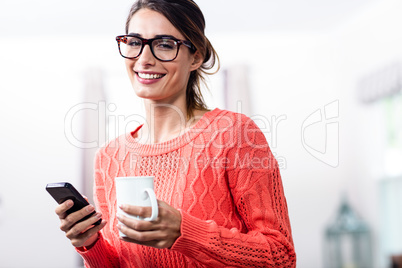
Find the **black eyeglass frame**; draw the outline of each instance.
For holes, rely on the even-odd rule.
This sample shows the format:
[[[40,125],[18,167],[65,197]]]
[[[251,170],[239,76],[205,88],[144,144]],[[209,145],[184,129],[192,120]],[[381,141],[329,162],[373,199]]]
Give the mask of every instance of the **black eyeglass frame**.
[[[129,59],[133,59],[137,58],[142,54],[144,47],[148,44],[152,53],[155,58],[161,61],[166,62],[172,61],[176,59],[179,52],[180,47],[182,44],[189,48],[192,52],[193,52],[197,51],[195,47],[190,41],[177,39],[173,37],[168,36],[166,37],[159,37],[150,39],[146,39],[135,35],[120,35],[115,37],[118,44],[119,52],[122,57]],[[175,41],[177,44],[177,49],[176,54],[174,58],[169,60],[163,60],[157,57],[154,52],[152,45],[153,40],[166,39]],[[127,37],[133,37],[137,38],[141,41],[142,45],[140,50],[137,56],[133,57],[127,57],[122,54],[120,46],[120,42],[127,44]]]

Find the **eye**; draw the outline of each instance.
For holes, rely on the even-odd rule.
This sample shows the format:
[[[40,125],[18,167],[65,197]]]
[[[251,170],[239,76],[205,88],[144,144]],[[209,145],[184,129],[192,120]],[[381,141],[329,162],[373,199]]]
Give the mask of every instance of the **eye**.
[[[133,47],[141,47],[142,43],[140,39],[133,37],[129,37],[131,38],[127,38],[127,45]]]
[[[176,48],[177,44],[174,40],[168,39],[158,39],[154,41],[154,48],[160,50],[174,50]]]

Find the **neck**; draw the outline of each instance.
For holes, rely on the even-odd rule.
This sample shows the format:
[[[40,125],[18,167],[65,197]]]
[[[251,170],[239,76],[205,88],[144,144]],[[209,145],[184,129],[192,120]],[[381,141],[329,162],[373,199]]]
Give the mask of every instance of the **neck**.
[[[145,111],[146,109],[146,123],[141,130],[140,136],[141,135],[140,139],[142,143],[160,143],[177,137],[183,134],[190,126],[193,120],[188,120],[187,117],[188,117],[187,112],[185,105],[180,105],[178,106],[170,104],[153,104],[146,104]]]

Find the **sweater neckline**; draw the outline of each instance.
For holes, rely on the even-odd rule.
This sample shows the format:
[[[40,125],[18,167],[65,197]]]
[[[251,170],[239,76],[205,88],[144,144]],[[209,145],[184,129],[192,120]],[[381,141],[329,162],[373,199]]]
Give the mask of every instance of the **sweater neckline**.
[[[187,144],[193,140],[209,126],[217,115],[223,111],[218,108],[212,110],[207,112],[187,131],[181,135],[177,137],[167,141],[159,143],[152,144],[148,144],[140,143],[133,136],[143,125],[138,126],[134,131],[128,132],[125,136],[126,145],[131,148],[136,150],[136,153],[143,155],[158,155],[172,151],[177,149]]]

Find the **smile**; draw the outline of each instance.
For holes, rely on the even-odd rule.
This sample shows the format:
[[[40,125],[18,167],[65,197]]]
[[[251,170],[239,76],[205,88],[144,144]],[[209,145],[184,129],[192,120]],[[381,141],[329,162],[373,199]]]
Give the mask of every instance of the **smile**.
[[[139,78],[151,80],[154,79],[159,79],[163,77],[164,76],[166,75],[162,74],[155,74],[143,73],[139,73],[138,71],[137,76],[138,74]]]

